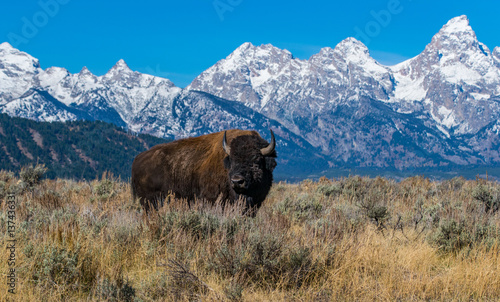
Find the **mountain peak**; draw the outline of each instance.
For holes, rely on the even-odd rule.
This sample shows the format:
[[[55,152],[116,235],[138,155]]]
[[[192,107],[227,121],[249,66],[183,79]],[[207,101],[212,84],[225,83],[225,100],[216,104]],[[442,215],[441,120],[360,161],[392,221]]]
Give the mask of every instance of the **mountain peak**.
[[[365,45],[360,41],[352,37],[348,37],[340,42],[336,45],[335,50],[340,52],[344,54],[353,55],[361,55],[359,54],[369,55],[369,51],[366,45]]]
[[[362,42],[353,37],[349,37],[339,42],[337,46],[342,45],[357,45],[358,47],[362,47],[367,48]]]
[[[246,42],[244,43],[237,48],[236,49],[236,50],[240,50],[242,51],[246,50],[250,48],[255,48],[255,46],[250,42]]]
[[[432,39],[430,46],[437,48],[446,47],[452,49],[460,50],[465,47],[465,48],[469,48],[471,43],[477,44],[478,43],[476,35],[469,23],[468,19],[465,15],[461,15],[463,16],[455,17],[448,21]]]
[[[7,42],[0,44],[0,103],[13,98],[19,97],[25,93],[33,84],[33,78],[37,73],[41,71],[39,61],[30,55],[13,47]]]
[[[367,61],[368,58],[371,58],[369,52],[368,48],[360,41],[352,37],[350,37],[343,40],[336,45],[334,49],[327,47],[322,48],[318,54],[315,54],[308,60],[316,64],[325,65],[331,64],[335,61],[341,59],[341,60],[357,62]]]
[[[338,54],[335,56],[337,56],[346,62],[351,62],[356,64],[365,66],[370,65],[372,69],[382,73],[386,73],[388,71],[383,67],[371,57],[369,50],[365,44],[358,40],[354,38],[350,37],[338,43],[333,51],[333,52]]]
[[[470,25],[469,20],[466,15],[462,15],[451,19],[441,28],[440,32],[445,33],[450,33],[469,32],[473,32],[473,31]]]
[[[13,49],[13,47],[7,42],[2,42],[4,43],[0,43],[0,49]]]
[[[281,49],[276,47],[271,44],[262,44],[258,46],[253,45],[251,42],[245,42],[236,49],[229,57],[241,57],[251,55],[255,57],[260,57],[270,55],[283,55],[287,56],[292,57],[292,55],[289,51],[285,49]]]
[[[120,59],[112,68],[112,69],[125,70],[131,70],[127,64],[123,59]]]
[[[245,42],[234,50],[228,57],[228,58],[235,57],[241,57],[243,56],[250,51],[254,50],[257,48],[253,44],[249,42]]]
[[[85,65],[78,74],[78,78],[80,79],[84,79],[85,81],[89,81],[93,82],[97,81],[97,78]]]
[[[16,73],[20,71],[28,71],[34,73],[36,69],[41,68],[38,60],[27,53],[19,50],[11,46],[8,42],[0,43],[0,62],[4,61],[5,62],[12,66],[16,65],[15,66]]]
[[[106,73],[105,77],[115,77],[119,74],[130,73],[132,73],[132,71],[127,64],[123,59],[121,59]]]
[[[124,76],[128,77],[129,75],[133,73],[133,72],[126,63],[123,59],[120,59],[104,76],[105,79],[113,79],[115,80]]]
[[[470,67],[483,65],[483,67],[491,64],[485,61],[491,61],[490,52],[486,45],[478,41],[475,33],[469,24],[469,19],[464,15],[449,20],[432,39],[431,43],[427,45],[425,50],[422,54],[427,57],[433,57],[433,62],[441,65],[459,61]],[[484,61],[482,63],[478,61]]]
[[[84,66],[79,73],[80,74],[82,75],[87,74],[91,74],[91,73],[87,67],[85,66]]]

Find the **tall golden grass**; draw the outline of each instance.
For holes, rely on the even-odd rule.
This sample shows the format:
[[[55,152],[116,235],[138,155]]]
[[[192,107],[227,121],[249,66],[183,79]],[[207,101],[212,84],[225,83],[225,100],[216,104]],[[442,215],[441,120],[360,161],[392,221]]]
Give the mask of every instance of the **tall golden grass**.
[[[412,177],[399,182],[383,178],[362,178],[356,176],[334,180],[306,181],[296,184],[278,183],[274,185],[267,199],[255,218],[243,216],[241,205],[211,205],[198,201],[188,206],[184,200],[175,200],[163,207],[158,213],[146,216],[138,204],[131,200],[129,184],[109,175],[91,182],[79,182],[62,179],[37,181],[27,187],[23,177],[0,171],[0,196],[4,201],[8,192],[16,192],[16,268],[17,278],[15,294],[9,293],[6,277],[0,283],[0,300],[5,301],[341,301],[497,301],[500,297],[500,184],[480,179],[471,182],[461,178],[439,182],[420,177]],[[6,203],[2,202],[0,215],[3,243],[0,253],[0,269],[5,277],[9,269],[6,226],[7,216]]]

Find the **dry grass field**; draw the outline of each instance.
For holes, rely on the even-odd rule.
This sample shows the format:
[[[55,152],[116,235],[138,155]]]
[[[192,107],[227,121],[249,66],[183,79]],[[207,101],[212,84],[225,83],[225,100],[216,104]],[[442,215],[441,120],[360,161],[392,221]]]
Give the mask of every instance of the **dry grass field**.
[[[239,205],[222,207],[198,202],[188,207],[185,202],[175,201],[165,206],[156,214],[145,216],[138,204],[131,201],[129,184],[108,175],[91,182],[39,179],[43,172],[43,167],[28,167],[16,173],[0,172],[1,230],[0,269],[3,277],[0,283],[0,300],[5,301],[499,301],[500,294],[500,184],[482,179],[471,181],[459,178],[435,183],[423,177],[412,177],[399,182],[382,178],[363,178],[355,176],[333,180],[305,181],[297,184],[275,183],[267,199],[255,218],[242,216]],[[9,265],[10,251],[7,247],[11,234],[15,239],[15,264]],[[8,274],[11,267],[15,267],[15,294],[9,293]],[[9,194],[16,194],[15,218],[8,212]],[[9,220],[15,222],[15,232],[8,228]]]

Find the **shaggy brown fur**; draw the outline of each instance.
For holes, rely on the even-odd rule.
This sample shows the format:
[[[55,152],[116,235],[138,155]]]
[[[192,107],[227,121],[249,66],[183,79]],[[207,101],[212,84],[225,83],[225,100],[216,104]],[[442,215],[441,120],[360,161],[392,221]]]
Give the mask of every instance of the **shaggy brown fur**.
[[[141,205],[148,212],[151,206],[156,209],[162,204],[164,198],[170,194],[174,194],[178,198],[186,198],[190,200],[197,198],[203,198],[212,202],[220,197],[224,200],[234,201],[241,197],[246,200],[248,208],[258,208],[267,195],[272,183],[272,172],[276,164],[275,160],[276,154],[275,152],[265,157],[260,153],[260,148],[266,147],[269,143],[260,137],[258,133],[254,131],[235,130],[227,130],[227,142],[231,149],[230,156],[226,154],[222,146],[224,132],[220,132],[191,138],[183,139],[155,146],[150,149],[136,156],[132,166],[132,177],[131,181],[134,198],[140,198]],[[245,188],[236,187],[236,193],[230,177],[235,175],[243,177],[245,181]]]

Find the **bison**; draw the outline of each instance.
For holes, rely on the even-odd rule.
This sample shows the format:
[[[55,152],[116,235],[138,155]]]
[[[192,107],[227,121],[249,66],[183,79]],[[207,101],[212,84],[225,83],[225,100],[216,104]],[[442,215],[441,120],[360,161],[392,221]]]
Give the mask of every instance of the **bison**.
[[[132,192],[134,199],[139,198],[143,209],[147,212],[153,208],[157,210],[163,203],[164,198],[171,194],[178,198],[184,198],[190,201],[201,198],[214,203],[217,199],[234,203],[238,199],[242,198],[245,203],[245,210],[253,214],[261,205],[270,190],[273,180],[272,172],[276,166],[275,138],[271,129],[271,143],[266,142],[256,131],[247,131],[234,129],[202,136],[183,139],[155,146],[148,150],[141,153],[135,157],[132,166],[131,180]]]

